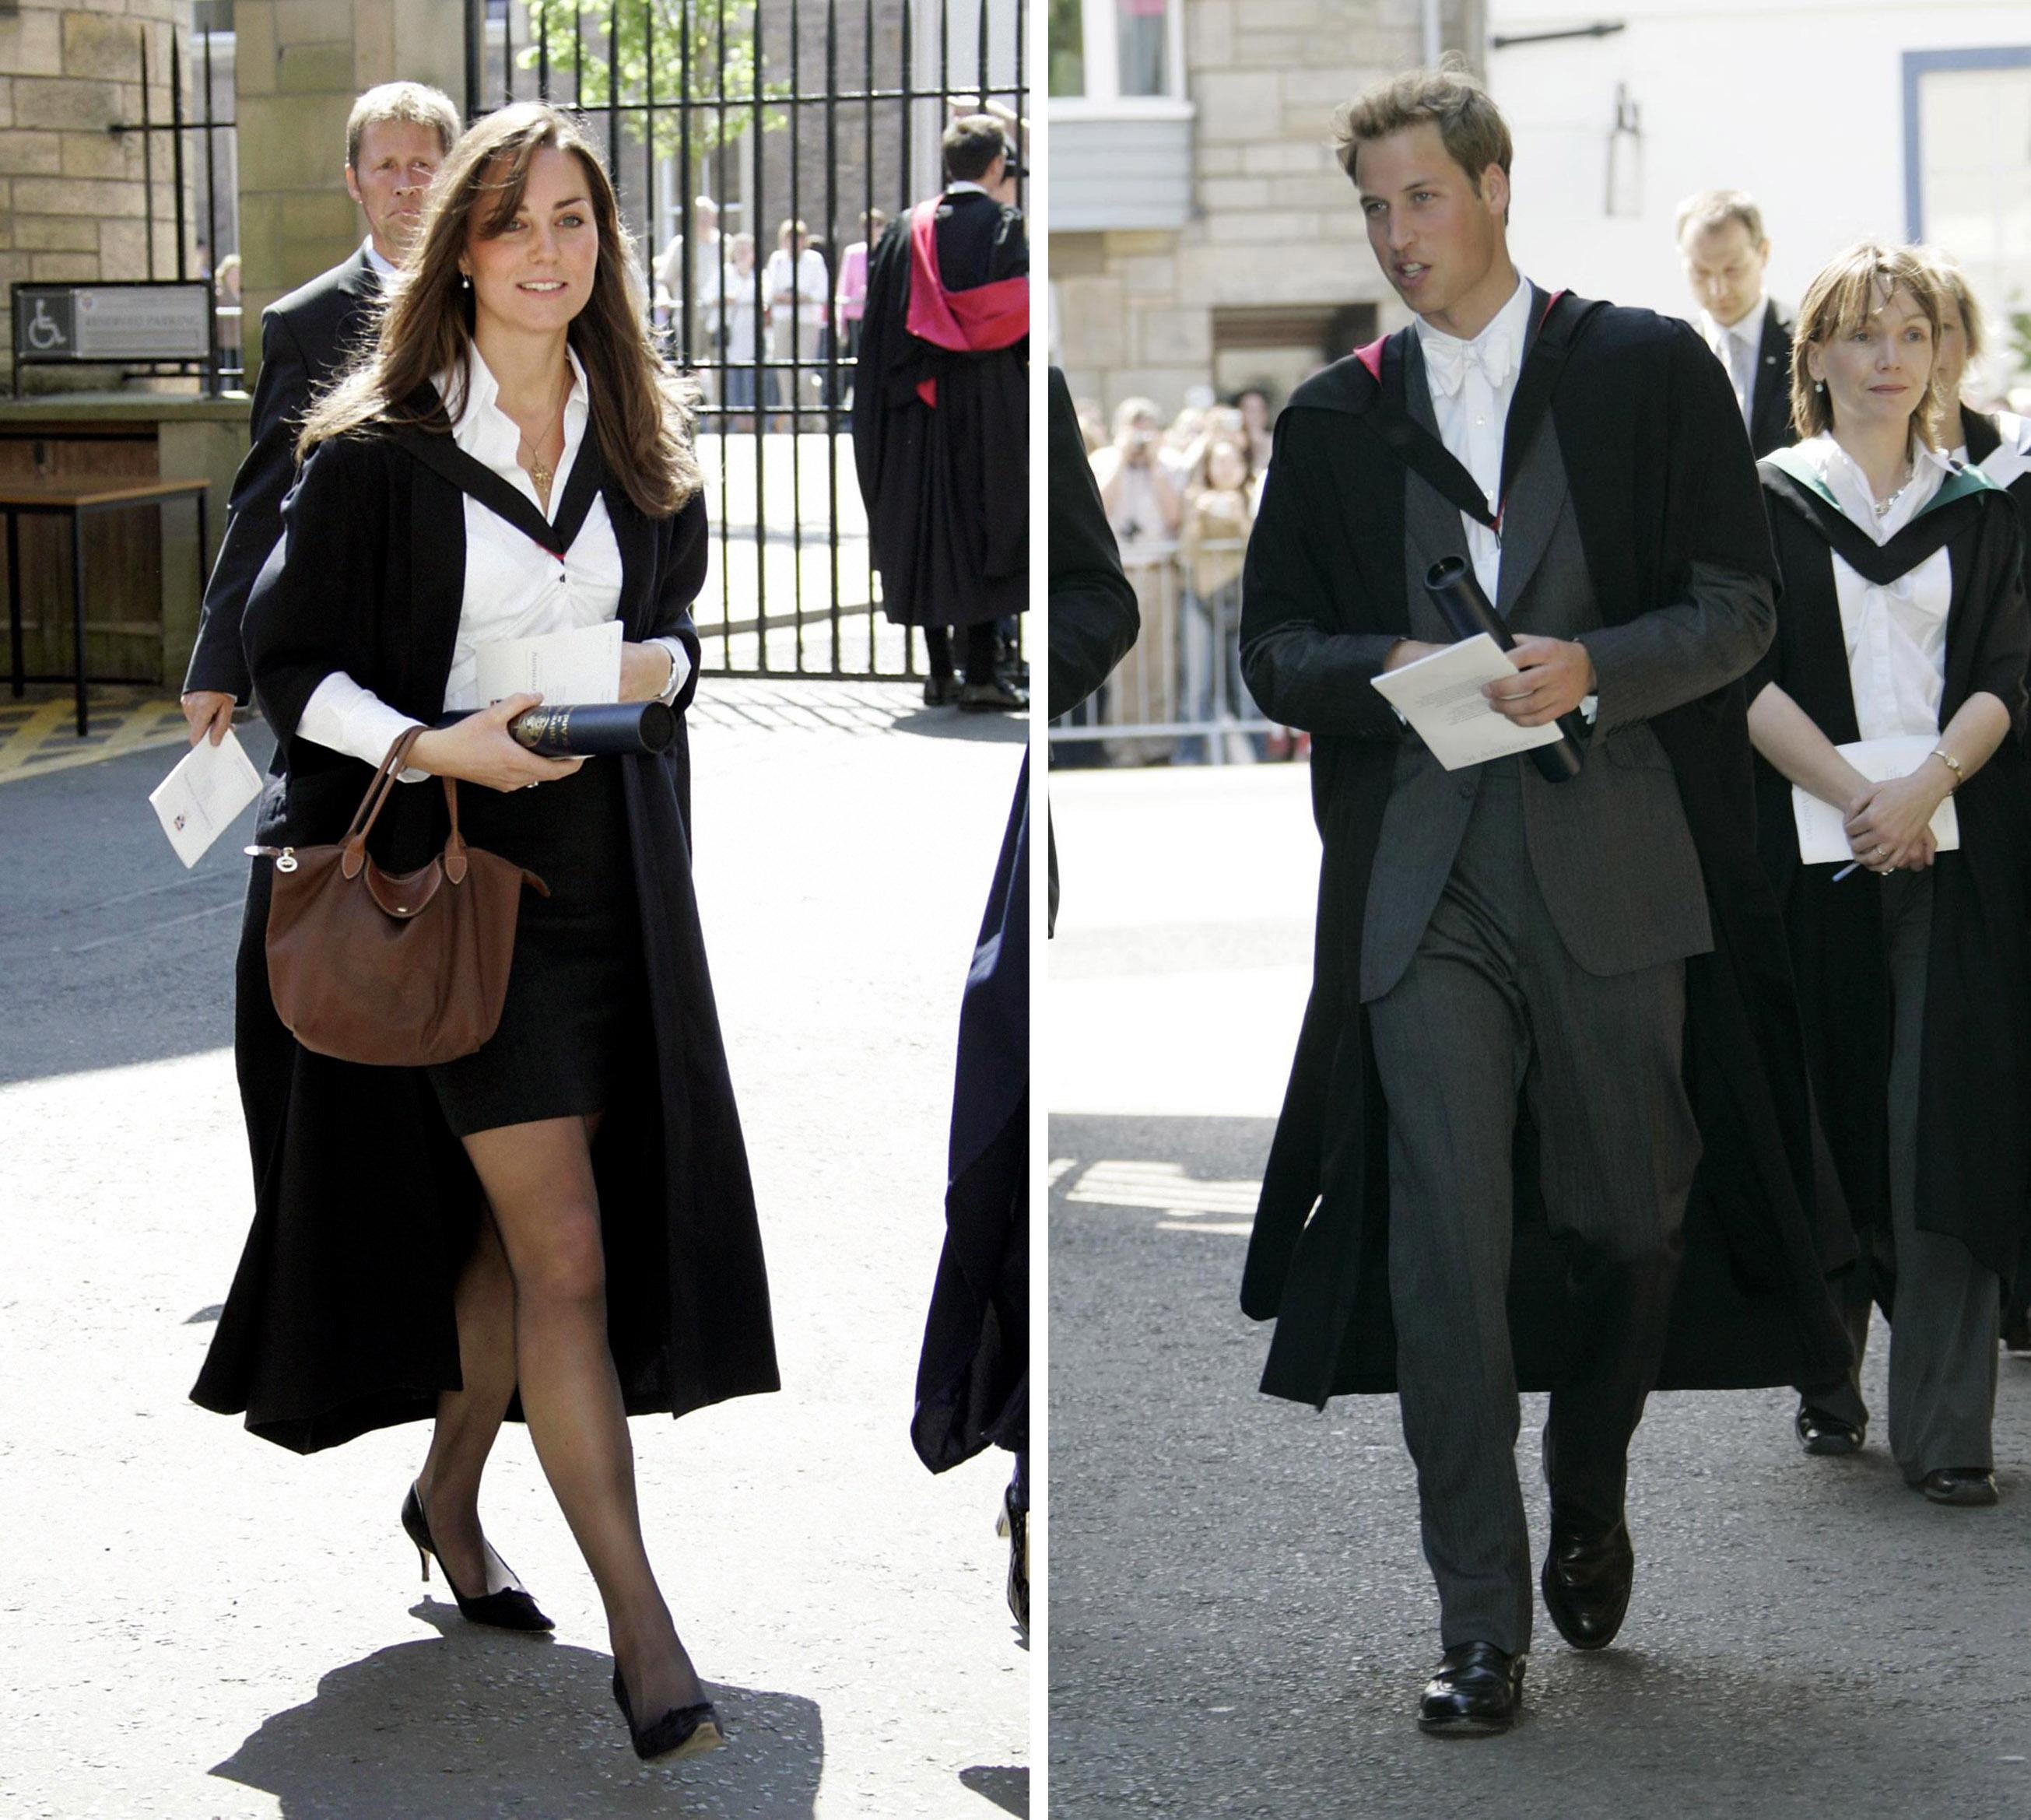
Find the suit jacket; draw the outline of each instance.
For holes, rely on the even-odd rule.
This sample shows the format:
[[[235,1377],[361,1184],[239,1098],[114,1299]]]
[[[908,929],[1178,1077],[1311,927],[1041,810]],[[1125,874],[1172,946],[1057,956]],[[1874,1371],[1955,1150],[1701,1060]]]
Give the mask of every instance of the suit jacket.
[[[1758,460],[1776,449],[1788,446],[1795,440],[1791,422],[1791,381],[1794,312],[1772,299],[1766,302],[1749,427],[1753,452]]]
[[[1526,841],[1540,891],[1567,950],[1582,968],[1600,976],[1635,970],[1710,951],[1713,940],[1698,861],[1668,760],[1647,721],[1652,704],[1707,694],[1739,677],[1767,647],[1775,625],[1768,582],[1715,564],[1697,565],[1684,599],[1608,632],[1599,611],[1574,510],[1556,426],[1548,416],[1536,426],[1509,490],[1496,609],[1517,634],[1576,640],[1597,653],[1601,712],[1580,776],[1553,786],[1527,763],[1520,765]],[[1437,907],[1486,767],[1447,772],[1416,735],[1404,732],[1380,838],[1389,864],[1377,869],[1367,901],[1359,990],[1364,1003],[1384,996],[1401,977]],[[1452,635],[1421,584],[1425,572],[1442,556],[1466,555],[1459,510],[1414,472],[1406,483],[1406,584],[1412,638],[1446,644]],[[1410,337],[1403,350],[1405,393],[1413,418],[1438,435],[1417,337]]]
[[[304,1050],[277,1018],[268,986],[264,941],[273,868],[257,861],[252,873],[237,976],[236,1055],[253,1165],[255,1218],[194,1397],[270,1440],[304,1453],[432,1412],[438,1392],[460,1383],[454,1289],[480,1208],[477,1182],[419,1070],[349,1064]],[[642,1027],[594,1149],[608,1266],[609,1335],[628,1412],[684,1411],[777,1386],[768,1295],[747,1157],[714,1004],[691,877],[688,745],[682,724],[669,751],[594,760],[620,767],[634,887],[647,986]],[[341,668],[399,710],[428,724],[441,715],[464,590],[464,476],[475,465],[444,434],[351,436],[316,448],[284,506],[285,534],[247,606],[246,648],[262,712],[276,732],[281,766],[260,805],[259,839],[274,847],[332,842],[341,836],[372,773],[370,766],[296,735],[302,709],[323,676]],[[615,481],[600,477],[622,564],[620,615],[626,638],[679,637],[695,660],[677,708],[696,690],[699,645],[688,609],[706,575],[710,536],[702,496],[665,519],[645,517]],[[374,830],[376,860],[398,872],[425,863],[447,832],[442,792],[423,784],[398,786]],[[587,435],[565,486],[569,500],[599,448]]]
[[[183,689],[230,693],[244,704],[252,686],[242,645],[242,618],[255,580],[281,536],[282,501],[296,476],[295,441],[313,399],[333,383],[368,338],[380,294],[379,278],[362,248],[347,259],[267,307],[262,317],[263,356],[251,413],[251,447],[234,479],[225,536],[205,595],[198,635]]]

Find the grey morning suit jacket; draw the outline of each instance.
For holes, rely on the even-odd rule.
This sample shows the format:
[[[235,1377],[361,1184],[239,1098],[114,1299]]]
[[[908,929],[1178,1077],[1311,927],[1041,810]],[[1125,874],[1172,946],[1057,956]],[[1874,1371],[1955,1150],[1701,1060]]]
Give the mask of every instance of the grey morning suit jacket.
[[[1589,647],[1598,677],[1598,715],[1580,776],[1558,786],[1545,783],[1526,757],[1496,761],[1520,766],[1528,847],[1539,890],[1568,955],[1586,972],[1608,977],[1710,951],[1713,942],[1699,865],[1668,758],[1647,724],[1649,716],[1709,692],[1745,674],[1770,643],[1776,624],[1773,591],[1767,581],[1720,566],[1694,563],[1683,599],[1617,627],[1604,626],[1592,588],[1552,412],[1547,412],[1515,472],[1507,508],[1496,608],[1515,633],[1577,640]],[[1400,979],[1422,936],[1452,867],[1485,766],[1447,772],[1407,729],[1399,753],[1366,906],[1358,992],[1365,1003],[1382,996]],[[1445,644],[1452,636],[1422,586],[1426,568],[1443,556],[1467,554],[1459,510],[1427,482],[1406,469],[1406,521],[1411,638]],[[1435,435],[1438,430],[1416,335],[1406,347],[1405,382],[1411,413]],[[1541,321],[1544,297],[1535,293],[1533,322]]]

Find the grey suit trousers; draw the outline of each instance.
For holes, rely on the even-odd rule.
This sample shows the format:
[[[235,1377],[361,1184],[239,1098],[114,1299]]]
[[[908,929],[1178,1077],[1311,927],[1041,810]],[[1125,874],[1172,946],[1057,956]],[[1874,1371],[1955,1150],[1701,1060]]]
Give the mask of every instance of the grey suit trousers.
[[[1895,1289],[1888,1374],[1890,1448],[1906,1481],[1915,1484],[1932,1471],[1946,1468],[1992,1468],[1992,1414],[1999,1372],[1996,1320],[2001,1283],[1958,1239],[1917,1226],[1921,1064],[1933,881],[1929,872],[1897,873],[1880,880],[1893,1002],[1893,1048],[1888,1091],[1888,1160]],[[1872,1311],[1866,1301],[1846,1312],[1857,1359],[1854,1375],[1840,1392],[1810,1399],[1828,1412],[1861,1427],[1869,1418],[1858,1384]]]
[[[1657,1371],[1682,1244],[1683,1215],[1701,1145],[1680,1074],[1685,986],[1682,960],[1606,976],[1586,973],[1571,958],[1537,884],[1522,814],[1520,759],[1484,765],[1470,818],[1440,900],[1403,977],[1368,1007],[1376,1063],[1389,1109],[1389,1271],[1403,1430],[1418,1470],[1425,1550],[1439,1587],[1443,1646],[1480,1640],[1516,1653],[1530,1642],[1533,1574],[1515,1453],[1520,1418],[1506,1307],[1514,1214],[1512,1145],[1520,1097],[1527,1100],[1541,1139],[1541,1189],[1552,1228],[1578,1240],[1575,1275],[1588,1309],[1601,1311],[1586,1369],[1554,1394],[1544,1442],[1555,1520],[1595,1531],[1621,1518],[1627,1447]]]

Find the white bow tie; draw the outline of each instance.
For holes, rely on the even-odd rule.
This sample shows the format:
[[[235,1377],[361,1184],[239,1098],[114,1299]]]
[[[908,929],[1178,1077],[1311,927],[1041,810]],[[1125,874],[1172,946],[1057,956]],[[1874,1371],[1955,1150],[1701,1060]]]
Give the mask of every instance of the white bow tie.
[[[1470,366],[1481,370],[1492,388],[1500,388],[1508,378],[1515,362],[1511,337],[1498,334],[1484,343],[1463,341],[1451,337],[1431,337],[1423,347],[1429,387],[1435,396],[1449,397],[1459,393]]]

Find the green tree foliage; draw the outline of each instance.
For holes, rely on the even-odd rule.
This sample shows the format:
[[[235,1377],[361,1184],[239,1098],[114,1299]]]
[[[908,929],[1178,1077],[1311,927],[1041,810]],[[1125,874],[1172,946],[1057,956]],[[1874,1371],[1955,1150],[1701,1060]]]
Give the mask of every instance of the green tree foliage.
[[[688,138],[695,155],[704,154],[753,129],[758,93],[763,102],[788,94],[787,82],[768,80],[762,72],[755,6],[732,0],[527,0],[529,42],[516,58],[524,69],[536,69],[547,52],[552,99],[593,109],[606,106],[617,91],[624,106],[654,100],[654,152],[659,156],[676,153],[683,132],[674,103],[684,98],[700,104],[689,110]],[[623,115],[623,129],[638,146],[643,141],[643,115]],[[764,106],[760,117],[763,131],[778,130],[787,123],[784,114]]]

